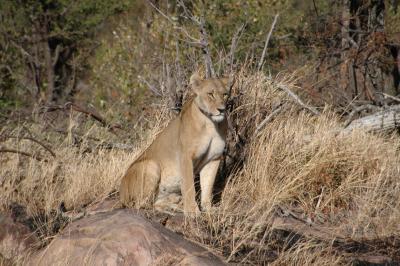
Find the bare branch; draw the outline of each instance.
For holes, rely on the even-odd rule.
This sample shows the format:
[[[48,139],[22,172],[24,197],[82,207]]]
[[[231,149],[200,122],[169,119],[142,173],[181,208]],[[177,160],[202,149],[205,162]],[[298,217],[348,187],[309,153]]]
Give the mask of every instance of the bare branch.
[[[382,95],[386,98],[389,98],[395,101],[400,102],[400,98],[394,96],[381,92],[375,92]]]
[[[400,122],[400,105],[393,105],[386,109],[377,112],[367,116],[351,121],[342,132],[345,133],[351,132],[354,129],[362,129],[368,132],[375,132],[391,130],[399,128]]]
[[[32,137],[19,137],[11,136],[7,136],[4,138],[9,138],[21,140],[24,139],[29,140],[38,144],[44,148],[46,150],[54,157],[56,157],[56,154],[46,145],[40,141]]]
[[[282,104],[278,106],[266,117],[265,118],[256,128],[255,133],[257,137],[259,135],[261,130],[263,129],[265,125],[278,115],[284,108],[284,107]]]
[[[52,65],[54,68],[56,64],[57,64],[59,57],[61,49],[61,45],[57,45],[55,50],[53,60]]]
[[[122,129],[121,125],[117,124],[112,124],[108,123],[105,119],[94,111],[91,111],[86,109],[71,102],[68,102],[63,105],[56,105],[46,106],[40,111],[41,113],[46,112],[52,112],[58,110],[66,110],[71,109],[75,111],[83,113],[87,115],[97,121],[100,122],[103,127],[107,127],[112,133],[115,129]]]
[[[135,147],[136,146],[129,144],[121,143],[107,142],[97,138],[89,136],[84,136],[79,134],[75,132],[69,132],[65,130],[56,128],[53,128],[54,131],[63,135],[67,135],[72,133],[73,137],[78,141],[73,145],[78,146],[84,139],[91,140],[96,142],[100,142],[98,144],[88,145],[90,150],[88,151],[91,151],[97,149],[108,149],[106,150],[114,149],[132,151]]]
[[[230,65],[230,73],[232,73],[233,72],[234,60],[236,48],[240,38],[247,23],[243,23],[237,30],[232,38],[231,47],[230,52],[228,58],[229,58],[228,65],[229,67]]]
[[[145,79],[141,77],[139,77],[139,81],[140,80],[148,86],[149,90],[153,92],[154,94],[158,96],[162,96],[161,92],[155,88],[156,87],[151,84]]]
[[[276,84],[276,86],[284,91],[291,97],[300,105],[304,108],[310,111],[311,112],[315,115],[320,115],[320,113],[313,107],[311,107],[307,105],[292,91],[286,86],[282,84]]]
[[[349,115],[347,119],[344,124],[344,127],[347,127],[352,121],[355,115],[365,110],[370,110],[375,111],[380,108],[377,108],[379,107],[370,104],[366,104],[355,108]]]
[[[183,8],[184,12],[184,13],[186,17],[187,18],[191,20],[198,25],[200,25],[200,21],[195,17],[193,13],[188,10],[184,2],[185,1],[179,0],[178,0],[178,4]]]
[[[278,18],[279,16],[279,14],[276,14],[275,16],[269,32],[268,32],[265,43],[263,51],[258,65],[258,70],[260,71],[262,68],[264,63],[264,59],[266,55],[267,51],[267,49],[270,39],[271,36]]]
[[[13,153],[30,157],[37,160],[37,161],[41,161],[48,162],[48,160],[46,159],[44,159],[36,155],[31,154],[23,151],[13,149],[1,148],[0,149],[0,153]]]
[[[177,26],[175,22],[167,15],[164,13],[150,1],[148,0],[147,1],[154,9],[171,23],[174,25],[174,28],[180,31],[190,40],[189,43],[195,46],[199,46],[202,50],[206,72],[206,78],[215,77],[215,73],[211,58],[211,52],[210,54],[208,35],[205,25],[204,15],[199,18],[196,17],[188,10],[183,1],[178,1],[179,5],[183,8],[185,16],[186,16],[191,20],[199,27],[200,35],[200,40],[197,39],[191,36],[187,30],[183,27]]]
[[[204,17],[201,17],[200,22],[200,26],[199,24],[201,37],[200,41],[202,45],[203,56],[205,64],[206,70],[206,78],[213,78],[215,77],[215,73],[210,53],[209,48],[208,35],[205,26],[205,22]]]
[[[193,37],[189,34],[185,28],[177,26],[175,22],[168,16],[164,13],[151,2],[152,1],[147,0],[148,3],[160,14],[165,18],[172,24],[173,24],[174,28],[180,31],[193,42],[195,43],[199,43],[201,41]]]

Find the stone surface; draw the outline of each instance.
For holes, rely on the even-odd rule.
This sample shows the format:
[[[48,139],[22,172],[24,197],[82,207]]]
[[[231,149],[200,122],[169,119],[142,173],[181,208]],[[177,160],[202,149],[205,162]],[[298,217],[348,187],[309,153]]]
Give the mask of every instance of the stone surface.
[[[38,241],[36,237],[30,230],[27,226],[15,221],[8,215],[4,214],[0,214],[0,256],[7,260],[14,261],[20,260],[27,255],[31,246]]]
[[[67,226],[43,251],[33,257],[30,263],[32,265],[223,265],[219,258],[201,247],[185,239],[173,232],[156,223],[150,222],[133,211],[135,210],[121,209],[97,214],[80,219]]]

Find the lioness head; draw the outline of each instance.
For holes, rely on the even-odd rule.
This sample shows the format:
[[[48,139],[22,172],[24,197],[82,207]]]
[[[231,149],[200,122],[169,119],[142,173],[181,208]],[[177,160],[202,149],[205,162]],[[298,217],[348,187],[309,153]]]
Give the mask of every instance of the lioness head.
[[[218,123],[224,120],[225,116],[225,104],[228,90],[227,86],[228,84],[229,78],[222,78],[218,79],[216,78],[203,80],[196,72],[190,79],[190,83],[194,92],[196,96],[194,101],[201,111],[207,116],[214,122]]]

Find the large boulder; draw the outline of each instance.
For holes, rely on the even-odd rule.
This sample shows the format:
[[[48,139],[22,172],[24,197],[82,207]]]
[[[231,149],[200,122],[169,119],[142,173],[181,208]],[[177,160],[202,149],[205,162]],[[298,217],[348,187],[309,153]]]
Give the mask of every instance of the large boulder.
[[[37,243],[38,240],[28,227],[16,221],[9,215],[0,213],[0,257],[7,261],[12,262],[22,261],[28,254],[29,250],[33,244]]]
[[[183,238],[179,235],[165,228],[160,224],[150,222],[138,214],[134,210],[120,209],[85,217],[70,224],[40,253],[31,259],[31,265],[224,265],[219,258],[203,248]]]

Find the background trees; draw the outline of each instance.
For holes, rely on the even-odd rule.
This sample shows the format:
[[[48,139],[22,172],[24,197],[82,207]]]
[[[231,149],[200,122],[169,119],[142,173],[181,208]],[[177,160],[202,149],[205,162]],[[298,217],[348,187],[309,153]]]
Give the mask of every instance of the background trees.
[[[88,102],[98,106],[114,101],[116,96],[122,97],[123,102],[137,106],[146,98],[156,96],[165,91],[183,90],[188,73],[201,66],[203,53],[201,29],[196,21],[202,20],[207,37],[208,47],[216,73],[220,74],[231,69],[231,64],[245,64],[255,67],[259,62],[267,35],[275,15],[279,16],[269,41],[264,71],[275,73],[307,67],[302,83],[317,104],[328,103],[343,108],[356,100],[382,105],[383,94],[397,95],[399,91],[399,69],[400,17],[398,9],[398,0],[344,0],[331,3],[321,0],[299,1],[251,1],[233,0],[199,1],[178,0],[169,2],[136,0],[113,1],[91,0],[80,1],[50,0],[33,1],[27,0],[5,0],[0,3],[0,49],[1,101],[2,106],[19,103],[62,102],[73,100]],[[81,80],[90,86],[90,92],[78,89]],[[233,58],[231,52],[233,43],[235,47]]]
[[[55,102],[63,101],[74,96],[78,78],[84,67],[86,61],[96,42],[94,36],[106,18],[111,15],[122,11],[127,8],[130,1],[96,1],[92,0],[78,1],[56,0],[24,0],[12,1],[6,0],[0,2],[0,30],[2,54],[1,60],[2,88],[4,95],[7,91],[12,94],[11,98],[18,98],[18,94],[30,94],[29,98],[36,101]]]

